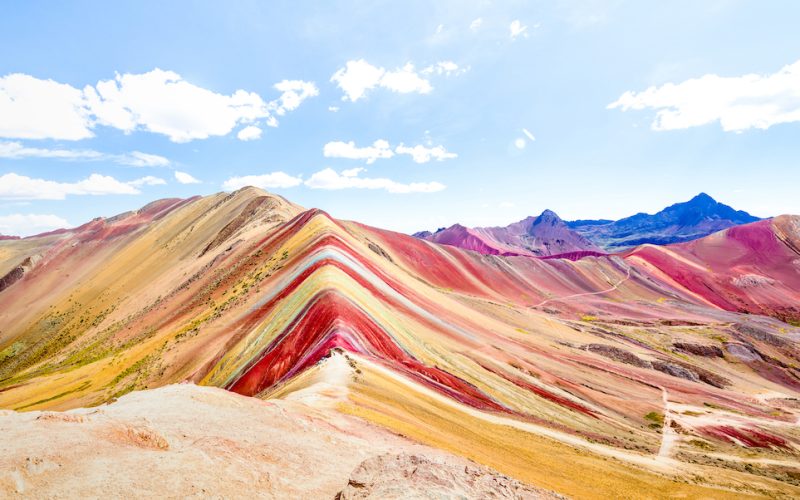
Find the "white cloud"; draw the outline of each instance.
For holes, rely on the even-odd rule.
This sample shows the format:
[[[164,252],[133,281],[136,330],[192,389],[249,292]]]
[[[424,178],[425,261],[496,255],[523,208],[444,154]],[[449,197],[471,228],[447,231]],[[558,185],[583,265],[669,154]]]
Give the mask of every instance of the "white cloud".
[[[197,184],[202,182],[191,175],[185,172],[179,171],[175,171],[174,174],[175,179],[181,184]]]
[[[388,141],[380,139],[374,142],[372,146],[357,147],[354,142],[333,141],[326,144],[323,149],[323,156],[330,158],[343,158],[355,160],[364,160],[368,165],[373,163],[378,159],[384,159],[391,158],[396,154],[400,155],[405,154],[411,156],[415,163],[426,163],[433,160],[441,161],[456,158],[457,154],[449,152],[441,145],[428,147],[423,145],[407,146],[401,143],[394,150]]]
[[[427,147],[422,145],[418,145],[411,147],[405,146],[402,143],[396,147],[395,152],[398,154],[407,154],[411,156],[414,162],[419,163],[426,163],[432,160],[441,161],[455,158],[459,155],[449,152],[443,146]]]
[[[515,39],[521,35],[527,38],[528,36],[527,30],[528,28],[527,26],[522,24],[520,20],[513,20],[509,26],[510,35],[511,39]]]
[[[331,82],[335,82],[339,88],[343,90],[346,95],[341,99],[354,102],[361,98],[367,91],[372,89],[378,85],[385,71],[384,69],[373,66],[362,59],[348,62],[345,67],[338,70],[331,78]]]
[[[534,135],[529,131],[525,128],[522,128],[522,131],[527,137],[530,141],[534,141],[536,140]]]
[[[288,188],[300,185],[303,182],[301,178],[292,176],[281,171],[260,175],[253,175],[232,177],[226,180],[222,185],[223,189],[231,191],[239,189],[248,186],[253,186],[265,189],[276,188]]]
[[[413,64],[408,63],[401,68],[393,71],[386,71],[380,81],[381,86],[398,93],[409,93],[414,92],[422,94],[428,94],[433,88],[429,81],[419,75],[414,69]]]
[[[91,150],[48,149],[42,148],[27,147],[19,142],[0,142],[0,158],[12,159],[35,158],[49,158],[65,160],[95,160],[103,158],[104,154]]]
[[[59,200],[63,199],[68,195],[99,195],[122,194],[139,194],[138,185],[147,184],[140,179],[126,183],[109,176],[94,173],[82,180],[71,183],[32,178],[14,173],[9,173],[0,176],[0,199],[22,200],[27,199],[38,199]]]
[[[282,93],[274,100],[266,102],[257,93],[238,90],[229,95],[217,93],[190,83],[174,72],[155,69],[143,74],[117,74],[114,79],[99,81],[95,86],[89,85],[80,90],[69,85],[21,74],[12,74],[0,78],[0,137],[39,139],[79,140],[94,136],[93,129],[98,125],[114,127],[127,133],[142,130],[165,135],[175,142],[183,142],[228,134],[240,124],[251,125],[262,119],[269,126],[277,126],[277,117],[295,109],[307,98],[318,95],[319,91],[313,83],[295,80],[283,80],[273,87]]]
[[[71,227],[68,221],[56,215],[50,214],[12,214],[0,216],[0,234],[19,236],[28,236],[61,228]]]
[[[449,76],[462,74],[469,70],[469,67],[461,68],[454,61],[440,61],[435,64],[427,66],[420,71],[421,74],[429,75],[432,74]]]
[[[164,179],[153,176],[147,176],[128,182],[129,185],[138,187],[144,185],[164,185],[168,183]]]
[[[328,142],[323,148],[323,156],[331,158],[342,158],[358,160],[365,160],[367,164],[373,164],[377,159],[386,158],[391,158],[394,154],[388,141],[380,139],[375,141],[372,146],[358,148],[353,141],[346,142],[338,141]]]
[[[170,161],[162,156],[135,151],[124,154],[108,154],[86,149],[53,149],[28,147],[18,142],[0,142],[0,158],[13,159],[36,158],[48,158],[71,161],[112,161],[120,164],[139,167],[161,167],[170,165]]]
[[[366,178],[358,177],[358,172],[354,173],[352,169],[338,173],[329,167],[313,174],[305,183],[308,188],[315,189],[335,190],[344,189],[382,189],[392,193],[406,194],[411,193],[430,193],[444,190],[445,186],[439,182],[416,183],[405,184],[385,178]]]
[[[524,138],[516,138],[514,142],[514,146],[518,149],[523,150],[526,146],[526,142]]]
[[[402,67],[392,70],[374,66],[362,59],[348,61],[344,68],[340,68],[331,78],[344,93],[342,100],[354,102],[363,97],[368,91],[378,87],[384,88],[399,93],[410,93],[414,92],[424,94],[431,92],[433,88],[429,81],[416,72],[412,63],[408,63]]]
[[[183,142],[228,134],[237,124],[251,122],[268,115],[266,104],[258,94],[239,90],[230,95],[219,94],[190,83],[174,72],[156,69],[147,73],[117,75],[115,79],[98,82],[96,88],[88,86],[84,89],[88,103],[100,124],[112,126],[129,133],[139,128],[168,136],[174,142]]]
[[[292,111],[298,108],[303,101],[311,97],[319,95],[319,90],[313,82],[309,82],[298,80],[284,80],[274,85],[274,88],[282,92],[281,96],[277,99],[270,102],[269,108],[282,117],[288,111]]]
[[[15,73],[0,78],[0,137],[11,137],[29,139],[42,139],[49,138],[63,140],[77,140],[87,138],[93,135],[90,129],[89,113],[85,106],[82,92],[74,87],[51,80],[41,80],[28,75]]]
[[[709,74],[679,83],[668,83],[658,87],[654,86],[640,92],[627,91],[616,101],[608,105],[607,109],[638,110],[649,108],[657,111],[651,128],[658,131],[682,129],[709,124],[718,121],[724,131],[740,132],[751,128],[766,129],[776,124],[796,122],[800,121],[800,60],[773,73],[765,75],[749,74],[737,77],[723,77],[713,74]]]
[[[262,132],[260,128],[256,126],[250,125],[240,130],[237,134],[237,138],[243,141],[249,141],[253,140],[260,139]]]
[[[477,31],[481,26],[483,22],[483,19],[479,17],[475,19],[471,22],[469,26],[470,30],[475,31]]]
[[[328,111],[333,112],[337,112],[341,109],[337,106],[329,106],[328,109]]]

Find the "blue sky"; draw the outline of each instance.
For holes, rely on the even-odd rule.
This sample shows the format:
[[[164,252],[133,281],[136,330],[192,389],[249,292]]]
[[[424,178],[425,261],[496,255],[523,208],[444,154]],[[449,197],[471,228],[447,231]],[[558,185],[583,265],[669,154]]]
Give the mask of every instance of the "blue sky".
[[[800,4],[794,1],[708,1],[420,2],[96,2],[21,2],[5,5],[0,26],[0,233],[28,234],[135,209],[154,199],[212,193],[253,182],[307,207],[320,207],[339,217],[406,232],[460,223],[471,225],[506,224],[549,208],[565,218],[617,218],[641,211],[653,212],[704,191],[721,201],[761,216],[800,212],[800,122]]]

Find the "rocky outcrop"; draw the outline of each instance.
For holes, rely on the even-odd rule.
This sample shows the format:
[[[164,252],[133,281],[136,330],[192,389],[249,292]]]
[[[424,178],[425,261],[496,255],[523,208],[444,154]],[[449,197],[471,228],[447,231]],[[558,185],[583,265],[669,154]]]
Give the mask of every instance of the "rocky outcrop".
[[[741,361],[747,362],[760,361],[764,360],[757,350],[746,344],[736,343],[726,343],[725,347],[729,354]]]
[[[777,347],[788,347],[792,344],[785,339],[778,336],[770,332],[766,329],[751,323],[736,323],[733,327],[735,331],[745,336],[768,344]]]
[[[712,345],[706,345],[681,342],[673,343],[673,348],[677,351],[703,357],[716,357],[723,358],[723,351],[719,347]]]
[[[448,461],[441,458],[433,459],[429,457],[402,453],[403,454],[387,454],[370,458],[361,463],[353,472],[346,487],[336,495],[337,500],[354,499],[388,499],[411,498],[429,499],[440,498],[458,498],[475,499],[492,498],[515,499],[555,499],[564,497],[548,491],[534,488],[489,469],[472,464],[465,465],[459,461]]]
[[[730,385],[730,380],[703,368],[686,363],[675,361],[663,361],[660,360],[651,362],[654,369],[675,377],[696,382],[702,382],[718,388],[723,388]]]
[[[620,348],[604,344],[588,344],[582,347],[587,351],[592,352],[613,360],[642,368],[652,368],[652,364],[648,361],[642,359],[630,352]]]
[[[41,255],[35,254],[25,259],[17,266],[0,278],[0,293],[24,277],[24,275],[34,268],[37,263],[41,260]]]

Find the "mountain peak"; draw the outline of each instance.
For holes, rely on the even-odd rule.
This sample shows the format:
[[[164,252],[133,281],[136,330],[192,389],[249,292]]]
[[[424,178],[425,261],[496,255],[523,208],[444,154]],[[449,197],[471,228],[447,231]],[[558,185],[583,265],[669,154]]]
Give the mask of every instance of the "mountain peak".
[[[559,216],[554,212],[548,209],[546,209],[533,221],[533,225],[537,225],[545,223],[555,225],[562,222]]]
[[[560,221],[560,217],[553,211],[549,209],[545,209],[539,216],[539,218],[552,218],[559,219]]]
[[[712,197],[704,192],[701,192],[690,200],[688,203],[696,204],[699,203],[717,203],[717,201]]]

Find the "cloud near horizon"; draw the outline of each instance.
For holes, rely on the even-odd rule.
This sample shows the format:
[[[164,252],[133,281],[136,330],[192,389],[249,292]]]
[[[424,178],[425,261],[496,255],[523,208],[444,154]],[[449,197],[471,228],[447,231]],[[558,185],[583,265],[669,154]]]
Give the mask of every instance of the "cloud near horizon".
[[[769,75],[749,74],[736,77],[724,77],[714,74],[710,74],[676,83],[669,83],[659,86],[653,86],[641,92],[627,91],[616,100],[608,105],[606,109],[619,109],[623,111],[651,109],[657,112],[651,127],[655,131],[678,130],[719,122],[722,129],[727,132],[740,132],[753,128],[765,130],[774,125],[800,121],[800,60]]]
[[[355,167],[338,172],[330,168],[326,168],[316,172],[304,182],[301,177],[288,174],[282,171],[278,171],[260,175],[252,175],[232,177],[223,182],[222,188],[227,191],[237,190],[248,186],[252,186],[264,189],[291,188],[302,185],[311,189],[331,190],[354,189],[382,189],[392,193],[402,194],[413,193],[431,193],[443,190],[446,186],[438,182],[403,183],[386,178],[376,178],[360,177],[360,174],[367,171],[362,167]]]
[[[303,183],[301,178],[292,176],[282,171],[277,171],[268,174],[239,176],[232,177],[223,182],[222,187],[226,190],[231,191],[250,186],[258,187],[263,189],[280,188],[288,188],[297,186]]]
[[[25,146],[19,142],[11,141],[0,142],[0,158],[11,159],[40,158],[57,159],[67,161],[111,161],[123,165],[138,167],[165,167],[170,165],[170,161],[163,156],[135,151],[122,154],[109,154],[87,149],[58,149],[38,148]]]
[[[312,189],[337,190],[344,189],[382,189],[394,194],[423,193],[431,193],[443,190],[446,186],[438,182],[408,183],[402,183],[386,178],[365,178],[358,175],[366,169],[358,168],[345,170],[339,173],[329,167],[315,173],[305,182],[306,186]]]
[[[11,200],[63,200],[69,195],[110,195],[115,194],[136,195],[142,192],[137,188],[144,185],[153,185],[166,184],[165,180],[152,176],[148,176],[127,182],[119,181],[113,177],[94,173],[77,182],[60,182],[37,178],[33,178],[15,173],[8,173],[0,176],[0,199]]]
[[[18,214],[0,215],[0,234],[10,236],[16,236],[25,237],[57,229],[70,227],[71,225],[67,220],[59,216],[52,214]]]

